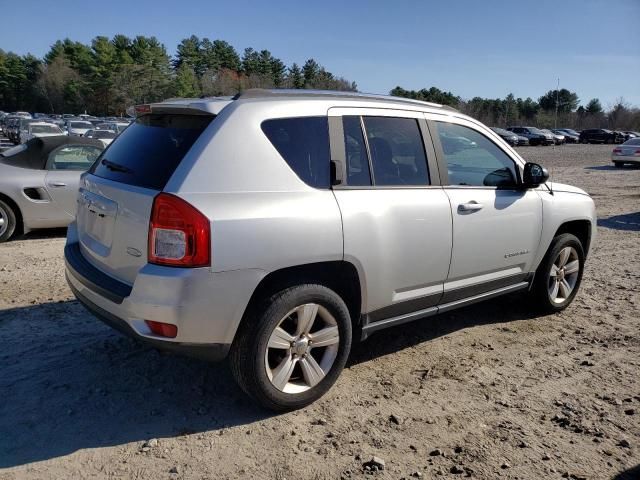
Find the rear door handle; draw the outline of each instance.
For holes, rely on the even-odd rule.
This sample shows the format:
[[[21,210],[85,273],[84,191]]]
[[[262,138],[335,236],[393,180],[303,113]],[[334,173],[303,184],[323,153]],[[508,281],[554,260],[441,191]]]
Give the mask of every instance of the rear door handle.
[[[458,209],[459,212],[472,212],[481,210],[483,207],[483,205],[475,201],[472,201],[467,203],[459,204]]]
[[[51,187],[57,188],[60,187],[66,187],[67,185],[66,183],[62,182],[50,182],[48,185]]]

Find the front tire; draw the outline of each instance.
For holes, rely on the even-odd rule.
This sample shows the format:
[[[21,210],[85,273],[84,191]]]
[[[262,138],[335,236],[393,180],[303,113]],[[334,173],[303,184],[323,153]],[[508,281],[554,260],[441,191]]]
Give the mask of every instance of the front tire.
[[[343,369],[349,355],[352,339],[352,326],[349,311],[341,297],[325,286],[314,284],[304,284],[282,290],[264,301],[247,316],[236,337],[230,353],[231,370],[239,386],[250,396],[265,408],[277,411],[294,410],[308,405],[323,396],[335,382]]]
[[[1,200],[0,201],[0,243],[8,241],[12,236],[15,232],[17,224],[16,212],[11,208],[8,204]]]
[[[536,272],[531,292],[531,298],[537,308],[546,313],[555,313],[563,310],[570,305],[577,293],[581,283],[584,267],[584,249],[579,239],[571,234],[566,233],[558,235],[554,238],[547,252]]]

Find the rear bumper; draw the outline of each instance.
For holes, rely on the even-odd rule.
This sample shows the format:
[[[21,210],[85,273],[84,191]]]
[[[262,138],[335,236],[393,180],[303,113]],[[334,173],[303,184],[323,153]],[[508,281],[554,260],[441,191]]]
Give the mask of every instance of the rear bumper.
[[[109,326],[122,333],[128,336],[136,339],[144,343],[159,349],[211,361],[219,361],[227,357],[231,344],[192,344],[177,342],[169,342],[146,337],[139,335],[127,322],[95,304],[77,290],[69,279],[69,270],[67,270],[67,280],[72,291],[76,297],[85,308],[100,320]]]
[[[227,354],[250,298],[265,273],[260,270],[240,270],[224,272],[212,272],[210,268],[183,269],[146,264],[140,269],[133,284],[129,285],[107,275],[84,258],[77,237],[76,224],[72,223],[69,228],[65,256],[67,282],[74,294],[83,305],[100,319],[117,330],[160,348],[214,360],[222,359]],[[144,320],[150,320],[176,325],[178,330],[176,338],[168,338],[153,334]]]

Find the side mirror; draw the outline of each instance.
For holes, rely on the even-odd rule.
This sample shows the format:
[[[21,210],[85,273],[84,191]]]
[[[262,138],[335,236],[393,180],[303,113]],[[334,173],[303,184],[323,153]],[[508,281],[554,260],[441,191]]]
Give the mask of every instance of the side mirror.
[[[523,186],[526,188],[535,188],[544,183],[549,179],[549,173],[545,168],[538,164],[530,162],[527,162],[524,167],[523,178]]]

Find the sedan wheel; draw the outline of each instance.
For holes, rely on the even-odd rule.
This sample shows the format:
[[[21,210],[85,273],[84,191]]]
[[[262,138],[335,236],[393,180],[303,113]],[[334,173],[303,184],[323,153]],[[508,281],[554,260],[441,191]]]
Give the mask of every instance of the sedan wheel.
[[[14,234],[16,227],[17,223],[16,219],[16,215],[12,208],[0,199],[0,243],[8,240]]]

